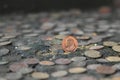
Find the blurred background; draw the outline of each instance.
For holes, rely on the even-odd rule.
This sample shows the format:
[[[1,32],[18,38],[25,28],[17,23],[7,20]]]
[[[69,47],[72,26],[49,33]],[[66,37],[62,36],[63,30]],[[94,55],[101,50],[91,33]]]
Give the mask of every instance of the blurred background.
[[[97,9],[102,6],[109,6],[113,8],[117,6],[117,7],[119,6],[118,1],[120,4],[120,0],[0,0],[0,12],[1,14],[10,13],[16,12],[21,13],[33,12],[48,11],[52,11],[67,10],[76,8],[78,9],[80,8],[82,10],[86,10]]]

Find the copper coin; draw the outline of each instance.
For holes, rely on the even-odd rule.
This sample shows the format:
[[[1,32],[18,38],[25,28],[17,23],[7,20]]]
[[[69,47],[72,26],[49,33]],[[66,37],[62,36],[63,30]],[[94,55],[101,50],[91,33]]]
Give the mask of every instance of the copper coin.
[[[76,51],[76,50],[78,47],[78,43],[77,39],[76,39],[72,36],[68,36],[64,38],[62,42],[62,47],[65,52],[72,52]]]
[[[109,66],[101,65],[102,66],[98,66],[96,69],[97,73],[104,74],[110,74],[115,73],[116,69]]]

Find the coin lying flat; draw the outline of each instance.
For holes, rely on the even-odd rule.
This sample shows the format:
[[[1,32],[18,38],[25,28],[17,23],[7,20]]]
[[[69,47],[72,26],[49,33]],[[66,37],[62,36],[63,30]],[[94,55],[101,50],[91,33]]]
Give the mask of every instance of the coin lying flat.
[[[113,46],[112,49],[117,52],[120,52],[120,45],[116,45],[118,46]]]
[[[18,72],[18,73],[23,74],[27,74],[32,72],[33,70],[33,69],[25,67],[23,68],[21,68]]]
[[[105,46],[99,45],[95,46],[92,46],[88,49],[98,50],[103,48]]]
[[[116,69],[109,66],[101,65],[102,66],[98,66],[96,69],[97,73],[104,74],[111,74],[116,72]]]
[[[67,64],[71,63],[71,60],[69,59],[63,58],[62,58],[55,60],[55,63],[58,64],[64,64],[62,65]]]
[[[118,43],[111,41],[107,41],[103,42],[103,45],[106,46],[114,46],[118,45]]]
[[[120,61],[120,57],[118,56],[109,56],[105,58],[107,59],[105,60],[108,60],[110,62],[119,62]]]
[[[5,55],[9,53],[9,49],[5,48],[1,48],[0,51],[0,56],[1,56]]]
[[[9,69],[14,72],[15,72],[21,69],[21,68],[28,67],[28,65],[24,63],[20,62],[16,63],[18,62],[11,64],[9,67]]]
[[[73,67],[75,68],[70,68],[68,71],[71,73],[82,73],[86,71],[86,68],[78,67]]]
[[[86,57],[74,57],[70,60],[75,61],[82,61],[86,60]]]
[[[81,76],[80,80],[98,80],[96,77],[92,76]]]
[[[6,41],[4,42],[0,42],[0,46],[4,46],[10,44],[12,42],[10,41]]]
[[[17,80],[22,78],[22,75],[19,73],[8,73],[5,78],[7,78],[9,80]]]
[[[85,53],[85,56],[92,58],[97,58],[101,57],[101,55],[99,51],[93,50],[87,50],[89,51],[85,51],[84,55]]]
[[[53,63],[55,62],[49,61],[40,61],[39,64],[44,65],[50,66],[55,64]]]
[[[49,74],[44,72],[34,72],[30,75],[34,78],[37,79],[45,79],[49,78]]]
[[[29,64],[35,64],[39,63],[39,60],[35,58],[28,58],[24,60],[24,63]]]
[[[50,75],[53,77],[62,77],[67,75],[68,74],[67,71],[58,71],[54,72]]]

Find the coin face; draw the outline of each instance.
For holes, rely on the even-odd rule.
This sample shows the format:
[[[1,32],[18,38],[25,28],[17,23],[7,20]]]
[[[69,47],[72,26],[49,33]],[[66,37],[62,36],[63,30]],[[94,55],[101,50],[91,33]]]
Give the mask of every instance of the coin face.
[[[120,45],[116,45],[118,46],[113,46],[112,49],[117,52],[120,52]]]
[[[78,46],[78,41],[72,36],[68,36],[64,38],[62,42],[62,47],[65,52],[72,52],[76,51],[76,50]]]
[[[116,70],[116,69],[109,66],[100,65],[100,67],[99,65],[96,69],[97,73],[104,74],[111,74],[115,72]]]
[[[86,71],[86,69],[81,67],[73,67],[75,68],[70,68],[69,71],[71,73],[82,73]]]
[[[49,74],[44,72],[34,72],[30,75],[34,78],[37,79],[45,79],[49,78]]]
[[[61,58],[59,59],[58,59],[54,62],[57,64],[61,64],[65,65],[66,64],[70,64],[71,62],[71,60],[69,59]]]
[[[64,71],[57,71],[52,73],[51,75],[54,77],[62,77],[67,75],[68,73],[69,72],[62,70]]]

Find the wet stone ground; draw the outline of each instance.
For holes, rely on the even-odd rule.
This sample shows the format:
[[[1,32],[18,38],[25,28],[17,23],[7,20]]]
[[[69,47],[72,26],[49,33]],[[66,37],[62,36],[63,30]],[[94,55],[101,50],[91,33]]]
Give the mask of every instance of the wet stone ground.
[[[33,14],[12,14],[8,15],[0,16],[0,80],[120,80],[120,17],[119,12],[109,13],[105,14],[101,14],[97,12],[81,12],[78,10],[73,10],[75,11],[48,12],[50,13],[44,12]],[[62,41],[67,35],[75,36],[78,41],[79,45],[76,51],[74,52],[64,52],[61,46]]]

